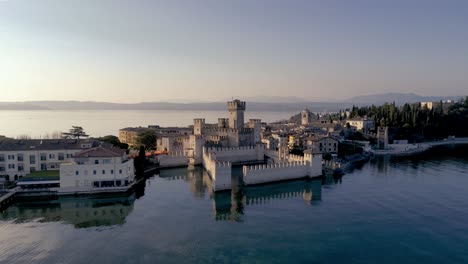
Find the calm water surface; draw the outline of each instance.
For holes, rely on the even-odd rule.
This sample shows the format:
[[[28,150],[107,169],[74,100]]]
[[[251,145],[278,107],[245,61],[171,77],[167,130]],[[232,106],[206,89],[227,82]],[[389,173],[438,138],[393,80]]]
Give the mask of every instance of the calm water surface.
[[[162,171],[150,179],[134,194],[128,197],[88,198],[69,198],[52,201],[18,202],[0,213],[0,263],[221,263],[225,262],[244,263],[468,263],[468,146],[453,148],[439,148],[418,157],[378,159],[366,164],[341,178],[328,177],[322,180],[304,180],[237,189],[232,192],[212,194],[207,187],[211,181],[201,170],[174,169]]]
[[[206,122],[211,123],[216,123],[219,117],[228,117],[227,111],[175,111],[153,110],[101,110],[51,111],[0,111],[0,119],[4,125],[0,126],[0,135],[3,135],[15,138],[22,135],[27,135],[34,138],[39,138],[56,131],[60,132],[67,131],[73,126],[82,126],[89,135],[96,137],[108,135],[118,135],[118,130],[125,127],[138,126],[158,125],[163,126],[187,126],[193,124],[193,118],[206,118]],[[294,113],[280,112],[256,112],[246,111],[245,115],[246,121],[250,118],[260,118],[264,121],[271,122],[291,117]]]

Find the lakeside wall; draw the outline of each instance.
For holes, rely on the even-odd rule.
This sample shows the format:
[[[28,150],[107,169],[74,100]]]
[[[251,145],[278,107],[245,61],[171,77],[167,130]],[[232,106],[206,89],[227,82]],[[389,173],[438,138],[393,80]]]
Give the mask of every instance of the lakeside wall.
[[[251,185],[286,180],[308,177],[314,177],[322,175],[322,154],[305,154],[304,156],[290,155],[287,162],[283,162],[263,165],[243,166],[243,179],[245,185]]]
[[[187,166],[188,164],[188,157],[182,152],[175,152],[167,155],[159,155],[157,158],[160,167],[168,167]]]

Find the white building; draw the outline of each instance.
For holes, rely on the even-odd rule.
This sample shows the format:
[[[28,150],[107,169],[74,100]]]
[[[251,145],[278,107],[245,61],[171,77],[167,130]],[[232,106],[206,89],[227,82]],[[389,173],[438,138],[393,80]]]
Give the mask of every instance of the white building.
[[[97,147],[80,152],[75,154],[72,162],[60,164],[60,188],[67,188],[71,187],[75,188],[80,187],[86,188],[119,187],[129,186],[134,182],[135,176],[133,160],[129,160],[125,150],[117,148],[109,148]]]
[[[358,131],[362,131],[367,132],[365,131],[373,130],[375,127],[374,122],[372,119],[366,118],[355,118],[357,119],[352,119],[346,122],[348,124],[353,128]]]
[[[104,144],[96,140],[86,139],[42,139],[21,140],[7,139],[5,140],[0,140],[0,175],[8,175],[11,180],[16,179],[21,176],[24,176],[35,171],[54,170],[58,171],[61,163],[66,162],[70,162],[75,154],[84,150]]]

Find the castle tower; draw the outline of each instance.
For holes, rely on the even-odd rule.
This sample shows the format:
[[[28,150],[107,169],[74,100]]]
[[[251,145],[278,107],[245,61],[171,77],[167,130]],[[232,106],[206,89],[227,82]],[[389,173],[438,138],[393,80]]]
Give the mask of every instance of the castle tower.
[[[377,130],[377,147],[380,149],[387,149],[388,147],[388,127],[383,127],[379,126]]]
[[[203,128],[205,124],[205,119],[201,118],[196,118],[198,119],[194,119],[194,132],[193,130],[194,135],[202,135]]]
[[[305,126],[309,125],[310,115],[310,111],[308,109],[304,109],[301,113],[301,125]]]
[[[281,136],[280,138],[279,136],[278,149],[278,156],[279,160],[285,160],[288,158],[289,154],[289,147],[287,137]]]
[[[218,118],[218,128],[227,128],[228,120],[227,118]]]
[[[246,108],[246,103],[236,99],[237,100],[230,101],[226,104],[228,104],[229,118],[229,128],[234,129],[239,129],[243,128],[244,124],[244,112]]]
[[[249,128],[252,128],[253,130],[253,143],[255,144],[260,142],[261,140],[260,136],[261,130],[261,119],[249,119]]]

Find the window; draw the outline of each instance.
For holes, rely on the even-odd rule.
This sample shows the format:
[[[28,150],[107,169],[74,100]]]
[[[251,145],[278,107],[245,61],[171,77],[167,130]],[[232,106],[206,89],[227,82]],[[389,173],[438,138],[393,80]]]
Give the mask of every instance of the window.
[[[46,161],[47,159],[47,155],[45,153],[41,153],[40,156],[40,160],[42,161]]]
[[[95,160],[95,164],[99,164],[99,160]]]
[[[36,156],[35,155],[31,155],[29,156],[30,164],[35,164],[36,162]]]
[[[30,171],[31,173],[36,171],[36,168],[34,167],[30,167]]]
[[[23,165],[18,165],[18,171],[24,171],[24,169]]]
[[[42,170],[47,170],[47,164],[42,163],[41,166],[41,170],[44,171]]]
[[[23,154],[17,154],[17,160],[19,161],[23,161],[24,159],[24,158]]]
[[[49,154],[49,159],[55,159],[55,154]]]
[[[8,160],[14,160],[15,158],[15,156],[13,155],[8,155]]]
[[[79,176],[79,171],[76,171],[75,174],[77,176]]]
[[[120,174],[122,174],[122,170],[120,168],[119,173]]]
[[[104,159],[103,162],[103,164],[110,164],[111,162],[111,160],[109,159]]]
[[[105,170],[102,170],[102,173],[103,175],[107,173],[106,172]]]
[[[111,170],[110,174],[114,174],[114,170]]]
[[[95,170],[93,170],[93,175],[96,175],[97,173],[97,171]]]
[[[65,158],[65,157],[64,153],[59,153],[58,155],[58,159],[59,161],[63,161]]]
[[[8,164],[8,168],[11,169],[15,169],[15,164]]]
[[[2,155],[0,155],[0,162],[1,162],[5,161],[5,157],[2,153]]]
[[[5,171],[5,167],[0,167],[0,172],[4,172]]]

